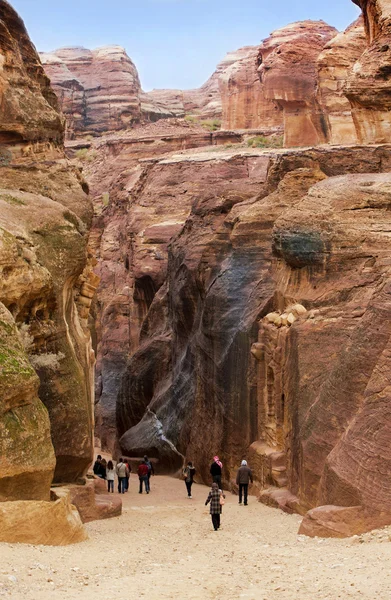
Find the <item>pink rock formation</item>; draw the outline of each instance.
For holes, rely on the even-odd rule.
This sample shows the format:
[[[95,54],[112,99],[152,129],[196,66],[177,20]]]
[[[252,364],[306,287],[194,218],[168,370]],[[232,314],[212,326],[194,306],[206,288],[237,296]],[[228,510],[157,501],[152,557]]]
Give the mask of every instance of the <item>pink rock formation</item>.
[[[238,50],[235,54],[236,59],[222,71],[219,77],[219,83],[222,105],[222,129],[249,129],[275,127],[283,127],[283,114],[282,109],[275,100],[266,99],[264,89],[260,83],[257,71],[258,47],[246,47]],[[230,56],[234,56],[234,52]]]
[[[259,459],[258,480],[268,485],[290,486],[289,509],[305,511],[308,491],[299,496],[292,470],[296,463],[301,436],[291,438],[292,427],[289,414],[296,415],[299,398],[307,398],[303,389],[293,397],[281,387],[284,381],[293,386],[308,385],[312,390],[320,373],[327,373],[323,360],[327,361],[330,353],[322,352],[314,369],[314,343],[307,340],[298,346],[308,367],[300,381],[289,361],[293,350],[297,353],[295,339],[280,342],[277,328],[271,329],[269,338],[259,338],[261,358],[250,358],[250,350],[258,335],[258,319],[274,308],[285,307],[285,302],[304,301],[302,297],[310,287],[306,278],[300,278],[299,270],[305,267],[306,254],[314,255],[315,264],[323,264],[317,256],[317,237],[310,232],[304,242],[302,259],[300,244],[285,273],[273,253],[273,227],[278,218],[298,203],[311,185],[329,175],[378,169],[380,155],[385,158],[386,150],[361,148],[322,150],[266,153],[260,151],[182,154],[160,162],[154,168],[159,176],[145,179],[152,196],[169,193],[178,198],[193,194],[191,214],[180,233],[171,242],[166,282],[154,297],[142,326],[139,348],[130,359],[119,398],[117,413],[121,448],[128,455],[140,456],[145,452],[159,457],[162,470],[176,470],[184,455],[196,456],[200,474],[207,480],[210,457],[216,451],[223,454],[227,481],[251,443],[261,440],[267,447],[268,460]],[[335,324],[331,336],[331,348],[341,344],[340,324]],[[316,291],[313,299],[304,303],[316,307]],[[308,405],[304,399],[300,409],[305,415]],[[287,329],[294,336],[298,326]],[[308,216],[306,228],[310,227],[312,217]],[[324,333],[329,334],[329,320]],[[329,226],[323,214],[324,227]]]
[[[317,59],[326,43],[336,35],[337,31],[322,21],[304,21],[289,25],[272,33],[270,37],[263,42],[259,50],[259,72],[266,99],[277,101],[284,111],[285,146],[298,146],[315,145],[327,141],[327,129],[321,109],[316,99],[317,77]]]
[[[328,42],[318,58],[318,101],[321,106],[327,125],[328,132],[327,139],[331,144],[342,144],[357,143],[357,134],[351,111],[351,106],[345,95],[345,87],[352,68],[364,51],[366,46],[364,27],[362,17],[344,31]]]
[[[84,48],[63,48],[50,53],[41,54],[42,62],[60,101],[60,105],[68,120],[68,137],[72,138],[79,133],[89,134],[99,134],[110,131],[115,131],[128,128],[135,122],[139,121],[141,116],[140,99],[141,87],[136,67],[127,55],[124,49],[118,46],[107,46],[92,51]]]
[[[354,2],[362,8],[367,39],[368,47],[356,63],[346,86],[346,94],[352,106],[353,117],[356,125],[358,138],[361,143],[380,143],[389,141],[391,133],[391,125],[389,117],[391,105],[390,84],[391,62],[391,45],[390,6],[388,0],[354,0]]]

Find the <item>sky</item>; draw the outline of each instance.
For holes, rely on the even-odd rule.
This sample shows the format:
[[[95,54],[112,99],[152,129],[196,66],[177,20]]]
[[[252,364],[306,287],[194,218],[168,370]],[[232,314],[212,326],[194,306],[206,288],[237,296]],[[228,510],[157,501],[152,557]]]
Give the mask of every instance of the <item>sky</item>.
[[[201,86],[214,71],[217,64],[227,52],[243,46],[258,44],[274,30],[292,22],[306,19],[323,20],[341,30],[358,17],[359,9],[349,0],[331,0],[315,2],[310,0],[47,0],[9,0],[24,20],[31,38],[39,51],[47,51],[66,46],[82,46],[90,48],[113,44],[123,46],[138,68],[143,88],[147,91],[154,88],[189,89]]]

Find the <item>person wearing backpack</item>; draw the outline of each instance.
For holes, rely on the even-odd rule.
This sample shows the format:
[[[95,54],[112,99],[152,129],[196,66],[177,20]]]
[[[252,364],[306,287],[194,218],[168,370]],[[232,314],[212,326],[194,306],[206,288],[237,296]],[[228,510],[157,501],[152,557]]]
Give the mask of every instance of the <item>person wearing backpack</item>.
[[[126,489],[126,483],[128,474],[129,476],[129,471],[125,463],[124,463],[122,458],[119,458],[119,460],[116,469],[117,474],[118,478],[118,493],[125,493]]]
[[[183,470],[183,477],[185,481],[186,486],[188,495],[188,498],[192,498],[191,490],[196,470],[193,465],[192,461],[188,461],[187,465]]]

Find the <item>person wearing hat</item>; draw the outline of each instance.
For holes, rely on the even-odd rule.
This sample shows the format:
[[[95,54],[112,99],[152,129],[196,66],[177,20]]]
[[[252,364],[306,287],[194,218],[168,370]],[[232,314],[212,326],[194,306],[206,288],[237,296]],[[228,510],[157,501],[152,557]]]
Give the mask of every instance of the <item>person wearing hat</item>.
[[[253,477],[251,469],[247,465],[247,461],[242,459],[241,466],[237,472],[236,483],[239,487],[239,505],[243,504],[242,503],[242,498],[244,494],[244,505],[248,505],[248,490],[249,482],[253,483]]]

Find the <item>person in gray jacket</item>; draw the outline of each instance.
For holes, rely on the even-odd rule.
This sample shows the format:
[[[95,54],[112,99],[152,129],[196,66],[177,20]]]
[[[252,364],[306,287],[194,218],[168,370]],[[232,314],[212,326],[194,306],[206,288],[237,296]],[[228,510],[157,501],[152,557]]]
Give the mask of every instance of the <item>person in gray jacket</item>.
[[[244,494],[244,505],[248,505],[248,490],[249,482],[253,483],[253,478],[251,469],[247,465],[247,461],[242,459],[241,466],[237,472],[236,483],[239,487],[239,505],[243,504],[242,503],[242,497]]]

